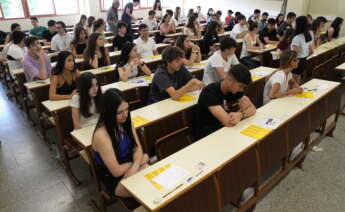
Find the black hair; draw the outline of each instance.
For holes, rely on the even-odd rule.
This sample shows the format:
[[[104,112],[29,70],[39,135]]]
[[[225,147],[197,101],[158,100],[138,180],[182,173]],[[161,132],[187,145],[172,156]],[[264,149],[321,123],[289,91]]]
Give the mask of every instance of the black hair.
[[[49,26],[47,27],[55,26],[56,22],[55,20],[49,20],[47,24]]]
[[[33,20],[38,22],[38,18],[34,16],[29,18],[31,19],[29,20]]]
[[[32,44],[33,46],[38,39],[39,41],[38,37],[34,36],[30,35],[32,36],[27,37],[25,40],[25,45],[28,49]]]
[[[261,10],[259,9],[255,9],[254,11],[254,15],[255,14],[261,13]]]
[[[170,47],[165,48],[163,52],[162,53],[162,58],[164,65],[168,65],[166,64],[170,63],[178,58],[184,58],[184,53],[181,49],[177,47],[172,46]]]
[[[172,18],[174,13],[171,9],[167,9],[166,12],[166,14],[170,15]]]
[[[184,45],[184,41],[189,37],[186,35],[180,35],[177,39],[175,43],[175,46],[179,48],[184,51],[184,53],[186,58],[190,57],[190,56],[192,52],[192,48],[190,48],[186,49]]]
[[[320,22],[324,23],[327,23],[328,22],[326,18],[324,16],[320,16],[315,19],[322,21]]]
[[[12,39],[14,44],[18,44],[26,38],[26,34],[24,32],[20,31],[15,31],[13,32],[12,33]]]
[[[278,14],[275,20],[276,20],[276,23],[280,24],[282,22],[279,21],[279,17],[282,17],[280,16],[284,17],[285,16],[281,13],[279,14]],[[284,20],[283,19],[283,21],[284,21]]]
[[[63,73],[65,65],[65,62],[68,57],[71,56],[73,57],[72,53],[68,51],[63,51],[59,52],[59,53],[57,57],[57,61],[56,66],[54,70],[54,75],[59,75]],[[74,65],[72,72],[75,72],[76,70],[76,66],[74,61]],[[74,58],[72,59],[74,60]]]
[[[289,12],[287,15],[287,19],[291,18],[295,18],[296,16],[297,15],[293,12]]]
[[[267,24],[274,25],[277,23],[275,19],[271,18],[270,18],[267,20]]]
[[[123,44],[123,46],[121,50],[121,53],[118,64],[119,64],[120,67],[126,65],[128,63],[130,55],[130,53],[135,46],[137,45],[132,42],[128,42],[127,40],[127,42]]]
[[[140,3],[140,0],[133,0],[133,2],[137,2]]]
[[[88,36],[85,29],[81,26],[80,25],[76,27],[74,31],[74,38],[71,43],[71,45],[77,45],[80,40],[80,35],[82,31],[84,31],[86,35],[86,39],[87,39],[87,35]]]
[[[204,38],[205,37],[209,37],[216,36],[218,39],[218,35],[217,31],[219,27],[219,23],[215,21],[211,21],[211,22],[207,24],[207,26],[205,34]]]
[[[119,106],[123,102],[128,102],[128,101],[124,94],[119,90],[115,88],[111,88],[106,91],[101,97],[100,104],[100,112],[99,119],[94,132],[99,128],[104,126],[112,142],[112,145],[115,151],[116,156],[119,161],[120,155],[120,149],[119,140],[121,135],[121,131],[117,122],[116,118]],[[123,130],[127,133],[130,138],[134,140],[130,112],[128,112],[128,116],[126,122],[122,124]],[[132,143],[136,146],[136,141]]]
[[[233,11],[231,10],[226,11],[231,14],[233,14]]]
[[[97,19],[93,24],[93,28],[94,26],[93,30],[94,32],[98,29],[103,25],[105,24],[104,20],[101,18]]]
[[[85,117],[89,117],[93,115],[90,113],[91,101],[91,97],[90,99],[89,91],[92,86],[92,80],[94,79],[98,80],[97,79],[95,75],[90,72],[86,72],[81,74],[78,80],[78,89],[79,97],[80,113]],[[99,103],[101,95],[101,89],[99,84],[97,80],[97,83],[98,89],[97,94],[94,98],[97,113],[99,110]]]
[[[12,23],[11,26],[11,32],[15,31],[16,28],[20,26],[18,23]]]
[[[315,32],[321,25],[322,23],[320,19],[316,19],[312,22],[311,29],[311,30]]]
[[[143,30],[141,29],[146,29],[149,27],[145,24],[143,23],[139,25],[139,31]]]
[[[155,10],[159,10],[162,11],[161,2],[160,0],[155,0],[153,8],[154,12]],[[160,5],[160,6],[157,7],[157,4],[159,1]]]
[[[83,19],[87,21],[87,16],[85,15],[81,15],[79,22],[75,25],[79,26],[77,25],[82,25],[81,21],[83,20]]]
[[[234,39],[227,37],[223,38],[220,42],[220,49],[222,52],[226,50],[226,49],[237,48],[237,43]]]
[[[236,13],[235,11],[235,16],[238,20],[238,16],[242,15],[241,12],[237,11]]]
[[[307,17],[305,16],[298,16],[296,20],[295,35],[303,34],[305,36],[305,40],[307,43],[312,40],[312,36],[310,34],[310,27],[309,29],[308,24]]]
[[[253,31],[255,29],[259,27],[257,22],[256,22],[249,20],[248,23],[249,27],[248,28],[249,31]]]
[[[179,20],[179,17],[181,13],[181,6],[180,8],[179,6],[175,8],[175,15],[174,16],[177,21]]]
[[[100,33],[92,33],[89,38],[88,41],[88,43],[84,52],[84,60],[88,65],[91,58],[92,59],[93,59],[95,54],[96,54],[96,46],[97,40],[100,36]],[[102,58],[104,58],[106,57],[105,52],[105,48],[103,46],[99,47],[99,48],[102,55]]]
[[[290,40],[291,38],[290,43],[293,37],[295,32],[292,28],[289,28],[285,30],[283,35],[282,37],[282,41],[287,41],[289,38]]]
[[[192,15],[196,14],[194,12],[194,9],[190,8],[192,9],[189,9],[187,16],[188,20]]]
[[[247,18],[243,15],[241,14],[237,16],[237,20],[239,21],[244,20]]]
[[[165,23],[167,18],[169,17],[169,14],[165,14],[162,19],[161,24]]]
[[[92,27],[93,24],[95,20],[95,17],[93,16],[89,16],[87,20],[87,25],[89,28]]]
[[[62,21],[57,21],[56,24],[57,26],[59,23],[64,30],[66,28],[66,24]]]
[[[216,13],[216,15],[221,16],[222,15],[222,11],[220,10],[219,9]]]
[[[334,30],[333,37],[336,38],[339,36],[340,28],[340,26],[343,22],[343,18],[339,17],[336,17],[334,21],[332,22],[331,27],[333,27]]]
[[[236,81],[242,83],[246,85],[248,85],[252,83],[252,79],[251,74],[248,68],[245,66],[241,64],[238,64],[231,67],[228,73],[228,75],[233,77]]]
[[[268,16],[270,15],[266,12],[263,12],[262,16]]]
[[[153,10],[150,10],[148,14],[150,15],[148,16],[154,15],[157,13]]]
[[[127,29],[127,24],[124,22],[119,22],[117,25],[118,30],[119,29],[123,27],[126,27]]]
[[[194,21],[197,20],[198,16],[197,18],[197,15],[194,14],[189,17],[188,22],[186,26],[187,28],[192,29],[195,35],[197,35],[197,30],[194,24]]]
[[[207,16],[211,16],[214,12],[213,8],[209,8],[207,14]],[[212,14],[211,12],[212,10]]]

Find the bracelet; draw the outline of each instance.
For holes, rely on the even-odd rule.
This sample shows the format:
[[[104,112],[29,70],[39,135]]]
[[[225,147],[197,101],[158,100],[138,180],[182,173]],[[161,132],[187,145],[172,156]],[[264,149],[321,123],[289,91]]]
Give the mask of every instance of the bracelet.
[[[141,166],[140,165],[134,162],[132,165],[132,168],[137,169]]]

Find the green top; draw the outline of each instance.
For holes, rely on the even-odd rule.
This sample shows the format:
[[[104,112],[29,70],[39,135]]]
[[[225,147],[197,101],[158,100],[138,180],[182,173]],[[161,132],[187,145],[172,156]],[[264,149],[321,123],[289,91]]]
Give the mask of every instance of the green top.
[[[43,39],[42,33],[46,30],[47,30],[47,27],[41,26],[31,29],[29,33],[32,35],[33,35],[39,38],[40,40]]]

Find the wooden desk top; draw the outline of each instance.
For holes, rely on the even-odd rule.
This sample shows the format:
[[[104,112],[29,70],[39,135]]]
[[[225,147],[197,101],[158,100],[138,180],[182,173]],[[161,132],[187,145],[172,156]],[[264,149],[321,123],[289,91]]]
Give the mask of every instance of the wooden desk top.
[[[341,37],[341,38],[336,39],[329,42],[325,43],[321,45],[315,49],[313,54],[308,57],[307,59],[310,59],[315,57],[321,54],[334,49],[335,48],[345,44],[345,37]]]
[[[177,37],[184,34],[181,32],[177,33],[169,34],[164,35],[166,36],[164,37],[171,38]]]
[[[341,64],[334,69],[345,71],[345,63],[343,63]]]
[[[274,45],[269,44],[264,46],[266,47],[263,49],[256,50],[252,50],[248,49],[248,52],[257,54],[261,54],[275,50],[277,47],[278,46]]]
[[[43,100],[42,104],[49,112],[53,112],[66,108],[70,107],[70,100],[57,100],[53,101],[48,100],[44,101]]]

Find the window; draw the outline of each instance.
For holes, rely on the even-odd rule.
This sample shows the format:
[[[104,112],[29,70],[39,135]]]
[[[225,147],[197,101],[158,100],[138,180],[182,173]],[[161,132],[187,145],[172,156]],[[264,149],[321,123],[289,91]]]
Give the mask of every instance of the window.
[[[56,11],[56,15],[76,14],[79,14],[79,4],[78,0],[54,0],[55,7]],[[65,6],[68,5],[68,7]]]
[[[3,19],[3,16],[1,4],[0,5],[0,19]]]
[[[55,13],[54,5],[52,0],[27,0],[30,16],[47,15],[54,15]]]
[[[23,18],[25,17],[23,8],[22,1],[20,0],[0,0],[3,14],[4,18],[9,18],[7,19],[14,18]]]
[[[135,7],[134,9],[147,8],[152,8],[153,4],[155,0],[142,0],[140,1],[140,5],[139,7]],[[100,0],[101,11],[104,12],[106,11],[112,6],[113,0]],[[131,0],[119,0],[120,4],[119,10],[120,8],[120,10],[124,9],[125,5],[129,2],[134,2]]]

